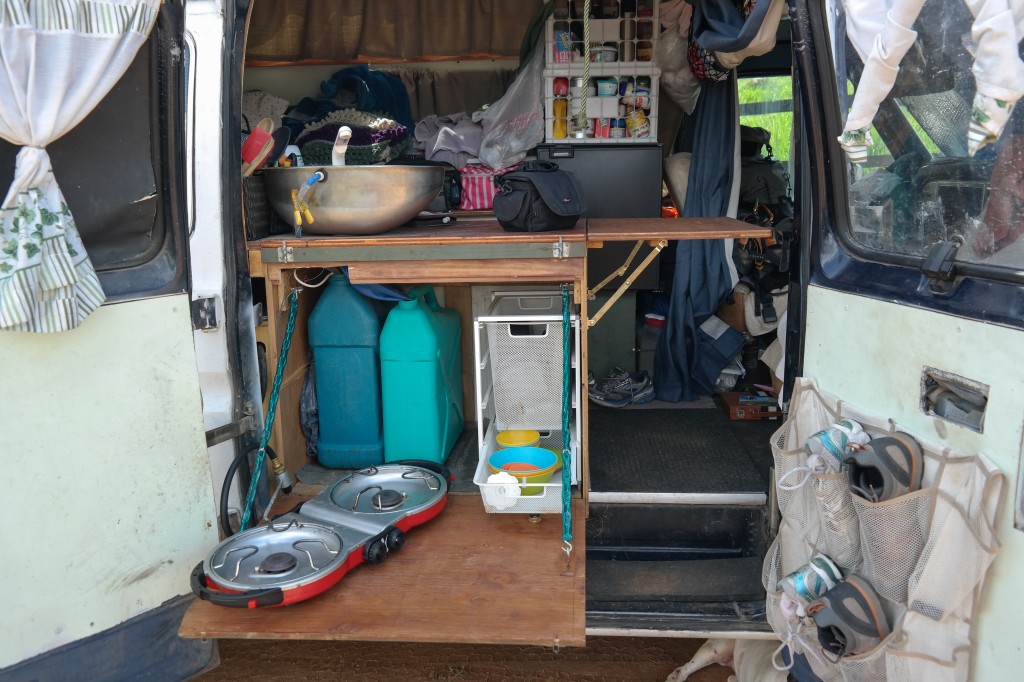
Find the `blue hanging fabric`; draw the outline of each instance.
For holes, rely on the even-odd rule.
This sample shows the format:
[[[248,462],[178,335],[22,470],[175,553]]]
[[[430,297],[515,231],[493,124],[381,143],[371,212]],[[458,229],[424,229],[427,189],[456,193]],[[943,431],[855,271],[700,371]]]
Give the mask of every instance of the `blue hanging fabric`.
[[[364,296],[377,300],[390,302],[405,301],[413,300],[412,298],[396,288],[388,285],[376,284],[359,284],[353,283],[352,286]]]
[[[722,370],[742,347],[744,339],[736,329],[708,321],[734,285],[722,240],[677,241],[675,252],[675,268],[666,328],[659,341],[655,356],[655,394],[657,399],[669,402],[691,401],[714,391],[716,381]],[[692,119],[694,127],[694,144],[683,217],[711,217],[728,215],[734,171],[734,155],[737,115],[735,70],[722,80],[703,79],[700,95]],[[771,4],[769,0],[693,0],[692,40],[709,55],[715,52],[735,53],[747,48],[760,30]]]
[[[729,330],[738,334],[741,348],[743,335],[729,328],[714,336],[701,329],[701,325],[713,314],[732,288],[733,284],[722,240],[686,240],[677,242],[674,275],[666,327],[659,340],[655,355],[655,394],[657,399],[668,402],[691,401],[713,392],[716,379],[729,360],[721,357],[736,346],[736,338]],[[736,80],[733,74],[723,82],[705,81],[693,117],[695,129],[692,162],[682,217],[727,216],[733,179],[733,155],[736,117],[735,96]]]

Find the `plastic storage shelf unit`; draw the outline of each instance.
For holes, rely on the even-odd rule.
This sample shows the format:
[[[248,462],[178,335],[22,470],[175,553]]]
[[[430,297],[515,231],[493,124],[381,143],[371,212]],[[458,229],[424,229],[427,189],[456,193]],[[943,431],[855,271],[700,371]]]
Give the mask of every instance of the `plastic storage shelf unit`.
[[[660,29],[657,3],[653,0],[639,0],[635,2],[592,2],[588,34],[582,19],[582,3],[574,3],[570,0],[554,0],[555,8],[545,27],[545,141],[586,144],[631,143],[651,143],[657,140],[660,69],[654,64],[654,51]],[[590,48],[589,80],[584,81],[585,45],[588,39]],[[585,126],[578,125],[577,116],[584,109]]]
[[[541,438],[539,446],[562,452],[563,336],[562,300],[560,291],[495,292],[485,314],[476,318],[474,328],[477,427],[480,459],[473,481],[480,487],[485,509],[489,512],[541,514],[561,512],[561,473],[556,473],[548,483],[529,485],[537,494],[517,495],[499,484],[489,483],[488,457],[498,449],[497,434],[505,430],[526,429],[539,431]],[[579,315],[570,312],[570,451],[571,483],[578,484],[580,479],[579,438],[581,431],[579,352],[580,348]]]

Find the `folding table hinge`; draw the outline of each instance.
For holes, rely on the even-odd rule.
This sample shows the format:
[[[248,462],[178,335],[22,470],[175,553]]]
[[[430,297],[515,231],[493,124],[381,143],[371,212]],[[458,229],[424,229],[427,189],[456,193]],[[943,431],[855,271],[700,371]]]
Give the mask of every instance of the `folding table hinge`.
[[[294,261],[294,250],[292,246],[283,245],[277,248],[278,262],[284,263],[290,263]]]
[[[560,235],[558,241],[552,244],[553,254],[553,258],[569,258],[569,246]]]

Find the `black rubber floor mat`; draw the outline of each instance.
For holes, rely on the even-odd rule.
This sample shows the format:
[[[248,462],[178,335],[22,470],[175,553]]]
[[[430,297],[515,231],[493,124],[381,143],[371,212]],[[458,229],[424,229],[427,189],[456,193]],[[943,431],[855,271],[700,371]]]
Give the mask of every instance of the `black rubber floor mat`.
[[[604,492],[689,493],[731,493],[766,492],[766,483],[749,457],[724,412],[718,409],[668,410],[617,410],[592,407],[589,417],[590,490]]]

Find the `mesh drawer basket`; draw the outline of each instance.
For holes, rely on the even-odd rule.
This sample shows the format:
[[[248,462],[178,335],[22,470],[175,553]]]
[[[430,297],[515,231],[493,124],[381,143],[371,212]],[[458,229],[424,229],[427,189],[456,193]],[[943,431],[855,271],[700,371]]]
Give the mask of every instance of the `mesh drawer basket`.
[[[497,293],[486,315],[477,319],[485,331],[490,360],[495,419],[502,429],[561,429],[563,377],[563,336],[560,292],[518,292],[513,294]],[[578,326],[578,315],[571,315],[571,329],[576,330]]]

